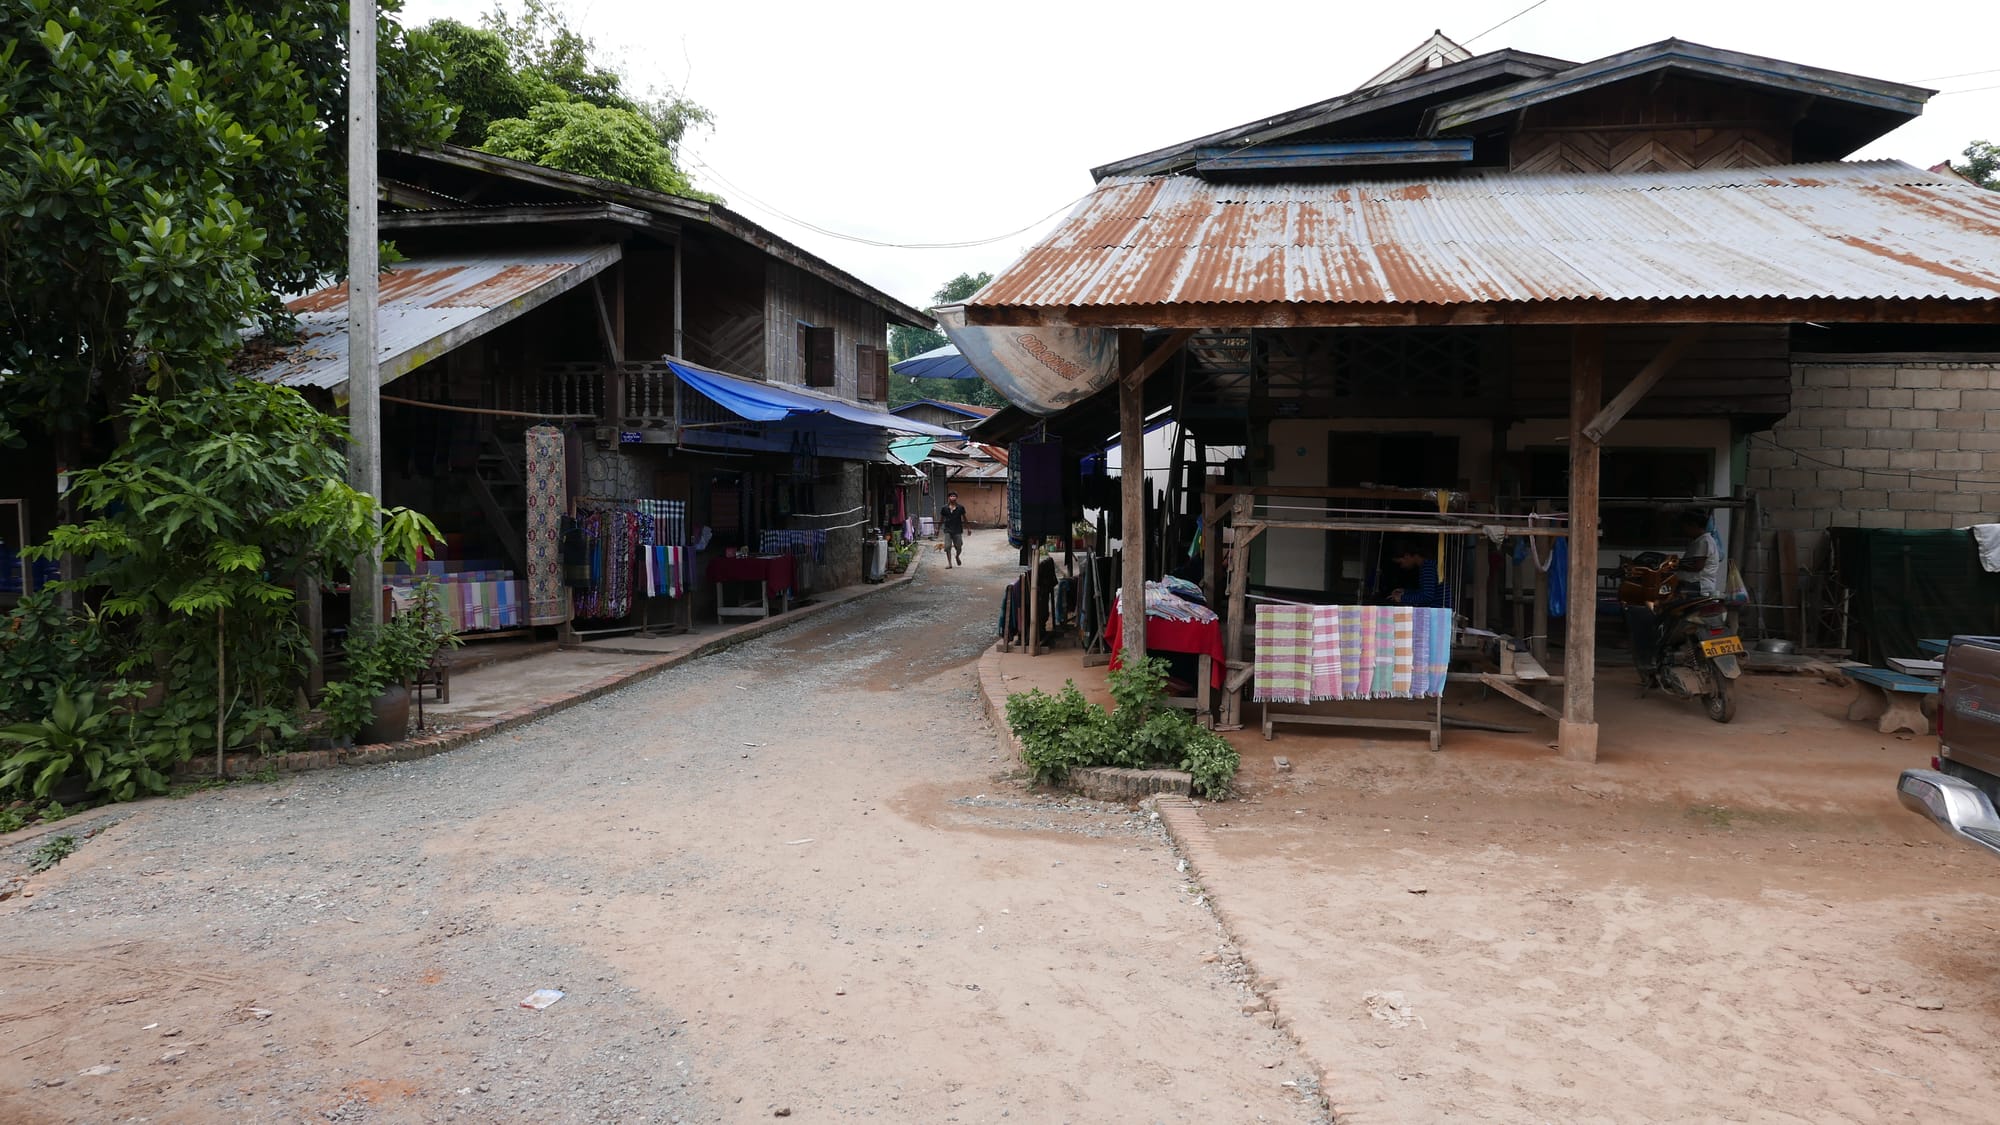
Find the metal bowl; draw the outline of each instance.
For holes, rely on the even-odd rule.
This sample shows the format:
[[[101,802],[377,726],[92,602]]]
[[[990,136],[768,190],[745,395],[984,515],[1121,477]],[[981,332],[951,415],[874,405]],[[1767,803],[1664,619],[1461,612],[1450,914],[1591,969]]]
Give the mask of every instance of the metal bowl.
[[[1796,649],[1794,642],[1785,639],[1767,638],[1756,642],[1754,646],[1756,651],[1770,654],[1789,655],[1795,653]]]

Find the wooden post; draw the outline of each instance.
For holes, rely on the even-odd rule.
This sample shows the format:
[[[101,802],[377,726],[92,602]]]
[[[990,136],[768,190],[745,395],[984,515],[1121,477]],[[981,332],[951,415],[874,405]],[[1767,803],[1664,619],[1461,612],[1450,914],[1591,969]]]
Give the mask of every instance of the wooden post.
[[[1032,657],[1039,655],[1039,550],[1034,539],[1028,542],[1029,566],[1026,587],[1027,622],[1024,632],[1027,654]]]
[[[1473,538],[1474,556],[1474,577],[1475,585],[1473,603],[1472,626],[1479,628],[1491,628],[1493,624],[1491,615],[1490,596],[1493,579],[1491,570],[1489,545],[1484,536],[1477,536]]]
[[[377,85],[376,4],[371,0],[349,4],[348,46],[349,80],[348,190],[347,197],[349,468],[349,485],[381,503],[380,358],[377,353],[378,246]],[[360,626],[377,622],[376,595],[383,583],[379,548],[371,545],[354,563],[352,575],[351,625]]]
[[[1230,569],[1227,579],[1228,591],[1226,613],[1221,623],[1224,631],[1226,679],[1243,661],[1243,638],[1246,609],[1251,536],[1250,525],[1254,515],[1255,496],[1248,494],[1232,496],[1230,525],[1234,528],[1234,540],[1230,550]],[[1225,712],[1224,726],[1233,727],[1240,726],[1240,702],[1241,686],[1226,693],[1224,704]]]
[[[1596,326],[1572,327],[1568,570],[1568,598],[1566,625],[1564,716],[1560,724],[1559,753],[1567,760],[1589,763],[1596,761],[1598,734],[1594,713],[1594,684],[1597,596],[1597,556],[1600,488],[1600,449],[1586,431],[1601,406],[1603,361],[1603,328]]]
[[[1122,597],[1122,642],[1114,643],[1114,648],[1123,647],[1123,661],[1144,660],[1146,618],[1144,592],[1145,569],[1146,515],[1144,504],[1144,422],[1142,365],[1144,340],[1143,330],[1121,329],[1118,334],[1120,379],[1118,392],[1120,429],[1122,530],[1123,556],[1120,572]]]
[[[1217,603],[1219,590],[1218,584],[1221,552],[1221,539],[1220,520],[1224,507],[1219,497],[1203,492],[1202,497],[1203,535],[1203,555],[1202,586],[1204,594],[1211,606]]]

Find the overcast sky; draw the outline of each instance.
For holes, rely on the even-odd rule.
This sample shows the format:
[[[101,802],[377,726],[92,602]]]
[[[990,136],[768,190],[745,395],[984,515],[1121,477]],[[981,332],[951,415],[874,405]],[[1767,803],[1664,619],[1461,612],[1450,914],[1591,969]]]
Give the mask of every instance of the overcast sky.
[[[1664,3],[1550,0],[1469,43],[1534,0],[1433,0],[1429,4],[1100,2],[1087,0],[968,3],[877,0],[671,4],[642,0],[567,0],[572,24],[597,41],[601,57],[623,68],[634,87],[675,85],[715,113],[716,127],[687,145],[683,161],[698,183],[773,231],[920,308],[949,277],[1008,265],[1090,188],[1089,167],[1345,93],[1439,29],[1477,52],[1509,47],[1582,62],[1669,37],[1940,89],[1922,117],[1858,153],[1926,166],[1957,156],[1970,140],[2000,138],[2000,0],[1918,0],[1899,4],[1850,0],[1670,0]],[[493,0],[406,0],[405,21],[414,25],[443,15],[473,23]],[[1006,238],[968,249],[887,249],[826,237],[792,219],[846,235],[904,245]]]

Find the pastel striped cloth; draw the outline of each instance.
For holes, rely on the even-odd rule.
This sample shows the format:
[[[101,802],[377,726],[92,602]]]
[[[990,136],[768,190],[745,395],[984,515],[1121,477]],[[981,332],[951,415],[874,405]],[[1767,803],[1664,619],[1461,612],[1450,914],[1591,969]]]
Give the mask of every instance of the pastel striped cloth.
[[[1314,674],[1313,651],[1312,606],[1259,604],[1256,612],[1254,638],[1255,682],[1253,700],[1263,702],[1306,703],[1311,701]]]
[[[1296,703],[1326,700],[1409,699],[1434,698],[1443,694],[1448,677],[1453,621],[1451,609],[1395,606],[1307,606],[1261,605],[1256,609],[1254,701]]]

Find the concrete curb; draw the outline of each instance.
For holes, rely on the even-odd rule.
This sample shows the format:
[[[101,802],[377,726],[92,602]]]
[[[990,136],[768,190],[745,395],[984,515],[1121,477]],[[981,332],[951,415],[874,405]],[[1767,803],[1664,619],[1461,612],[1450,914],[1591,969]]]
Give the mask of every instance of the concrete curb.
[[[1242,929],[1217,894],[1210,877],[1220,875],[1219,856],[1209,829],[1199,814],[1200,805],[1183,791],[1148,797],[1172,843],[1203,888],[1205,900],[1225,934],[1241,956],[1250,975],[1250,989],[1269,1006],[1274,1026],[1292,1040],[1317,1078],[1322,1102],[1336,1121],[1394,1121],[1394,1114],[1382,1115],[1381,1108],[1367,1109],[1333,1098],[1331,1076],[1318,1045],[1302,1037],[1286,1010],[1288,994],[1258,969],[1252,944],[1244,942]],[[978,675],[984,709],[995,728],[1000,750],[1018,760],[1021,747],[1004,720],[1006,691],[1000,669],[1000,654],[990,648],[979,660]],[[1160,773],[1180,771],[1131,771],[1093,770],[1076,773]]]
[[[412,761],[433,756],[588,702],[681,665],[711,655],[810,618],[908,584],[919,570],[914,563],[904,574],[864,588],[837,601],[801,607],[780,616],[761,620],[717,637],[683,653],[667,655],[590,683],[577,690],[536,700],[468,726],[392,743],[341,750],[307,751],[271,756],[248,753],[230,754],[225,759],[224,776],[232,778],[249,777],[269,769],[282,774],[340,767]],[[212,767],[177,771],[173,780],[182,783],[214,778]],[[204,760],[198,757],[185,764],[192,767]]]

